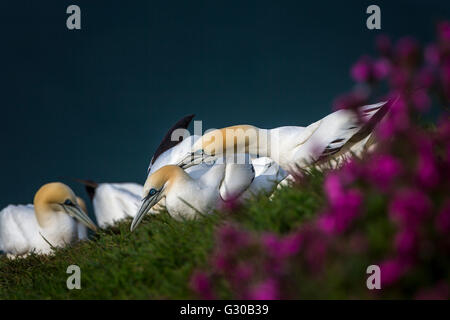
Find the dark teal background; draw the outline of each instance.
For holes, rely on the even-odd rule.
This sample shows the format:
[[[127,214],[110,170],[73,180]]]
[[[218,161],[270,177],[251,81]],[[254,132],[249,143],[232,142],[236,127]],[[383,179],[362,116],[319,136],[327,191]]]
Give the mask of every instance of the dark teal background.
[[[382,32],[394,36],[413,35],[425,43],[433,38],[435,22],[450,17],[449,1],[290,1],[225,1],[219,0],[197,1],[103,1],[97,0],[47,1],[2,1],[0,5],[1,111],[0,208],[10,203],[30,203],[36,190],[43,183],[70,177],[88,178],[106,182],[134,181],[144,183],[148,163],[156,146],[169,127],[182,116],[189,113],[197,113],[197,120],[203,120],[204,129],[242,123],[248,123],[263,127],[310,124],[330,111],[332,101],[337,95],[350,89],[349,67],[361,54],[374,52],[374,38],[379,32],[366,29],[366,7],[377,3],[382,9]],[[69,31],[66,27],[66,7],[71,4],[80,5],[82,14],[82,31]],[[85,196],[81,187],[65,179],[75,190]]]

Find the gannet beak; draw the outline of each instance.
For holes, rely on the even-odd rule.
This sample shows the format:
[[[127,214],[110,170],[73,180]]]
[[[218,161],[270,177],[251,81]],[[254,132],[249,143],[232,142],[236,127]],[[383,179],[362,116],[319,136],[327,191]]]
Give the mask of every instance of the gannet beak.
[[[138,212],[134,218],[131,225],[130,231],[133,232],[137,227],[140,223],[145,215],[158,201],[158,196],[160,192],[157,193],[150,197],[145,197],[142,202],[142,204]]]
[[[87,227],[96,232],[97,232],[97,228],[93,221],[88,217],[86,213],[77,205],[66,205],[62,204],[63,207],[66,212]]]
[[[215,161],[215,157],[207,154],[202,151],[204,150],[197,150],[199,151],[189,153],[177,164],[180,168],[185,169],[186,169],[195,165],[201,164],[202,162],[206,163]]]

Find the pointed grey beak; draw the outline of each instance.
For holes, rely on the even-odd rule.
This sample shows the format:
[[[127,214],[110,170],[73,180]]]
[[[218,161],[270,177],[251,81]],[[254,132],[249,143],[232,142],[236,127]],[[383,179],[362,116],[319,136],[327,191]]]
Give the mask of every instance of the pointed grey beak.
[[[134,218],[131,225],[130,230],[132,232],[135,230],[140,223],[144,217],[154,205],[158,202],[159,198],[158,197],[160,193],[159,191],[158,193],[157,193],[150,197],[145,197],[142,202],[142,204],[138,212]]]
[[[185,169],[203,163],[213,162],[215,159],[215,157],[207,154],[202,151],[204,150],[197,150],[199,151],[189,153],[177,164],[180,168]]]
[[[87,227],[96,232],[97,232],[97,228],[93,221],[89,218],[87,214],[77,205],[66,205],[62,204],[63,207],[66,212],[72,217],[73,217]]]

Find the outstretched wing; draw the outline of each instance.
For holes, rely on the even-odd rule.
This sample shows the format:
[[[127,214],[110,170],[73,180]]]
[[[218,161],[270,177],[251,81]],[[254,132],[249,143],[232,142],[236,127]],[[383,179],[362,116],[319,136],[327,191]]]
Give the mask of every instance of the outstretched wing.
[[[296,164],[300,166],[315,162],[321,163],[329,160],[350,149],[352,146],[368,137],[372,131],[374,127],[386,113],[389,107],[389,103],[385,102],[364,106],[358,109],[359,114],[352,110],[339,110],[312,124],[317,127],[305,143],[301,144],[295,154],[294,159]]]

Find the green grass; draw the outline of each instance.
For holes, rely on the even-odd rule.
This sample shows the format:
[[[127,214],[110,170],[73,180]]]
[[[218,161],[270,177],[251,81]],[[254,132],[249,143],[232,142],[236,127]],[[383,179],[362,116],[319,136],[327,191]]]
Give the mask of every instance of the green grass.
[[[0,260],[0,299],[187,299],[196,297],[189,287],[189,279],[194,269],[205,266],[209,255],[214,245],[214,233],[218,226],[231,222],[242,225],[246,228],[258,232],[272,231],[282,234],[290,231],[315,214],[323,202],[322,187],[322,175],[316,172],[310,178],[306,187],[298,188],[286,187],[277,191],[271,202],[267,196],[261,195],[233,213],[218,213],[214,215],[203,216],[193,220],[177,221],[173,219],[166,213],[147,217],[133,234],[129,232],[130,221],[126,221],[113,228],[101,232],[91,240],[77,243],[72,246],[57,250],[54,256],[40,256],[32,255],[25,259],[9,260],[2,256]],[[67,267],[74,264],[81,268],[81,290],[68,290],[66,286],[67,274]]]

